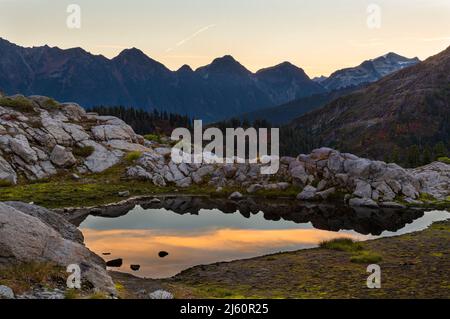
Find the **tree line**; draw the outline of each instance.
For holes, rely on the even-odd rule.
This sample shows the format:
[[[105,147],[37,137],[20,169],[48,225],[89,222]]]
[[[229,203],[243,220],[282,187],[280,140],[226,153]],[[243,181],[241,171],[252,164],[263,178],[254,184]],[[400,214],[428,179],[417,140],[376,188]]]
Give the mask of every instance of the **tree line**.
[[[178,127],[183,127],[191,129],[193,125],[193,121],[186,115],[182,115],[165,111],[159,111],[155,109],[151,111],[121,106],[95,106],[87,111],[98,113],[100,115],[108,115],[120,118],[133,128],[135,132],[141,135],[154,134],[170,136],[173,130]]]

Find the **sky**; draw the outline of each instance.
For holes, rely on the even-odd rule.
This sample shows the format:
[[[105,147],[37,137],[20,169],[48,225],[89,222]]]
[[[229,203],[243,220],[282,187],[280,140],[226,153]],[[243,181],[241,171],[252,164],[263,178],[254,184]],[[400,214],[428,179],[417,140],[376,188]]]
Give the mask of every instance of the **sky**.
[[[441,51],[450,45],[450,0],[129,0],[0,0],[0,37],[22,46],[37,46],[45,44],[62,48],[81,47],[90,52],[112,58],[126,48],[136,47],[174,71],[185,63],[194,68],[211,63],[214,58],[229,54],[252,71],[288,61],[304,69],[310,77],[329,74],[338,69],[358,65],[363,61],[390,52],[394,52],[409,57],[424,59]],[[68,28],[67,23],[68,15],[67,6],[74,3],[80,7],[80,28]]]

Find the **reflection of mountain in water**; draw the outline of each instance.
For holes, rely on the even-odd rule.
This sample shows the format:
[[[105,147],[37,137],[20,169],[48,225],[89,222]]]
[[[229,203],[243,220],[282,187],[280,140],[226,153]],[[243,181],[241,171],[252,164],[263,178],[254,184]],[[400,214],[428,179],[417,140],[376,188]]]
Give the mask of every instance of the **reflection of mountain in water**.
[[[298,223],[311,223],[315,228],[329,231],[352,230],[362,234],[380,235],[384,231],[396,231],[424,215],[422,211],[399,209],[386,209],[352,208],[344,205],[334,204],[316,204],[306,203],[290,200],[269,200],[258,198],[249,198],[239,201],[234,201],[204,197],[191,197],[183,196],[177,197],[170,196],[161,198],[160,204],[150,200],[122,205],[113,205],[101,208],[97,208],[87,211],[78,218],[71,221],[78,226],[89,214],[112,218],[125,215],[138,204],[145,209],[159,209],[163,208],[179,214],[189,214],[198,215],[200,209],[217,209],[226,214],[239,213],[248,219],[253,214],[262,212],[266,220],[277,221],[281,219]]]

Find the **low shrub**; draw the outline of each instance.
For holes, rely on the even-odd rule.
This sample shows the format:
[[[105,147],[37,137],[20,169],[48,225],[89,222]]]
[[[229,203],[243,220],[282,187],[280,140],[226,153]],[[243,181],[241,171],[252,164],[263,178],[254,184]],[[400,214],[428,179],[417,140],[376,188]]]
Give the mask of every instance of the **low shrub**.
[[[41,105],[41,107],[47,110],[58,109],[60,106],[60,104],[55,100],[51,98],[46,99]]]
[[[436,199],[433,195],[426,193],[420,193],[419,198],[420,201],[426,202],[435,201]]]
[[[448,164],[450,164],[450,158],[448,157],[440,157],[439,156],[438,161]]]
[[[24,113],[34,113],[34,107],[32,101],[22,96],[18,96],[13,98],[9,97],[0,97],[0,106],[2,106],[12,108],[16,110],[17,111]]]
[[[382,258],[379,254],[373,252],[367,251],[363,251],[351,257],[350,260],[351,262],[355,263],[370,264],[379,262],[383,259]]]
[[[142,155],[142,153],[138,151],[134,151],[125,155],[125,160],[128,162],[133,162],[139,159]]]
[[[350,252],[361,251],[363,248],[362,244],[353,240],[349,238],[336,238],[338,239],[333,239],[328,241],[324,241],[319,244],[320,249],[321,248],[333,250],[343,251]]]
[[[144,135],[144,138],[149,141],[160,143],[161,143],[161,136],[157,134],[146,134],[148,135]]]
[[[76,156],[85,158],[90,156],[95,150],[96,149],[92,146],[85,146],[79,147],[77,146],[72,149],[72,153]]]
[[[67,299],[79,299],[80,297],[79,292],[75,289],[67,289],[64,294],[66,300]]]
[[[13,183],[11,181],[7,180],[1,180],[0,178],[0,187],[8,187],[13,185]]]
[[[4,268],[0,268],[0,285],[5,285],[11,287],[15,293],[22,293],[37,285],[44,286],[54,286],[59,282],[66,282],[67,274],[63,268],[52,263],[46,263],[33,262],[29,263],[24,263]]]

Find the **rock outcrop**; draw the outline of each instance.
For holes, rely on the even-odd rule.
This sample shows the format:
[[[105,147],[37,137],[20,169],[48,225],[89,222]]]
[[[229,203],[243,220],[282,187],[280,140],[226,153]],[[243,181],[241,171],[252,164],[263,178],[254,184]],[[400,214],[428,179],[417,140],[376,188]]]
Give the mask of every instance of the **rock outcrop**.
[[[0,99],[0,184],[16,184],[20,174],[31,180],[41,179],[56,174],[61,170],[73,170],[80,175],[90,172],[101,172],[119,163],[126,152],[137,151],[143,154],[127,168],[125,174],[129,178],[147,181],[161,187],[172,185],[183,188],[201,184],[220,189],[227,187],[245,189],[250,195],[261,190],[277,190],[281,192],[294,186],[302,190],[298,195],[299,200],[323,200],[332,198],[335,193],[347,194],[346,200],[353,198],[352,205],[372,206],[395,202],[400,199],[410,203],[419,203],[420,193],[426,193],[437,199],[444,199],[449,196],[450,172],[450,165],[442,163],[435,163],[415,169],[404,169],[396,164],[370,160],[328,148],[315,149],[311,154],[280,158],[280,168],[275,175],[261,175],[262,164],[235,163],[231,164],[186,163],[176,164],[171,159],[172,149],[165,144],[151,143],[144,140],[142,136],[135,134],[131,127],[118,118],[87,113],[78,105],[71,103],[59,104],[45,97],[37,96],[26,98],[22,96],[7,97],[7,106],[1,106],[5,98]],[[213,158],[212,154],[205,154],[203,158]]]
[[[38,96],[25,97],[18,95],[0,99],[0,182],[5,183],[16,184],[18,175],[23,174],[28,180],[36,180],[49,177],[58,173],[58,170],[75,167],[78,172],[100,172],[118,163],[126,151],[150,151],[144,144],[144,139],[135,133],[131,127],[118,118],[109,116],[100,116],[94,113],[88,113],[78,105],[73,103],[66,103],[60,104],[46,97]]]
[[[404,169],[396,164],[370,160],[328,148],[315,149],[310,155],[301,154],[296,158],[283,156],[280,160],[280,168],[276,175],[262,175],[260,171],[262,164],[174,164],[168,155],[171,150],[160,148],[150,152],[145,152],[134,166],[128,168],[127,175],[132,178],[137,178],[150,181],[158,185],[164,185],[172,183],[180,187],[188,187],[192,184],[207,184],[215,188],[224,186],[244,188],[250,195],[262,189],[277,190],[283,191],[292,186],[297,186],[302,189],[297,198],[301,200],[325,200],[337,192],[348,194],[347,199],[354,198],[351,205],[373,207],[383,203],[390,203],[399,199],[418,202],[420,193],[427,193],[438,199],[443,199],[449,196],[450,173],[450,165],[442,163],[434,163],[421,168],[413,169]]]
[[[55,213],[37,206],[20,203],[0,203],[0,266],[11,265],[29,262],[52,262],[65,268],[71,264],[77,264],[81,270],[81,279],[90,282],[92,286],[102,291],[115,294],[115,288],[111,278],[107,272],[104,260],[92,252],[83,245],[83,237],[79,230]]]

